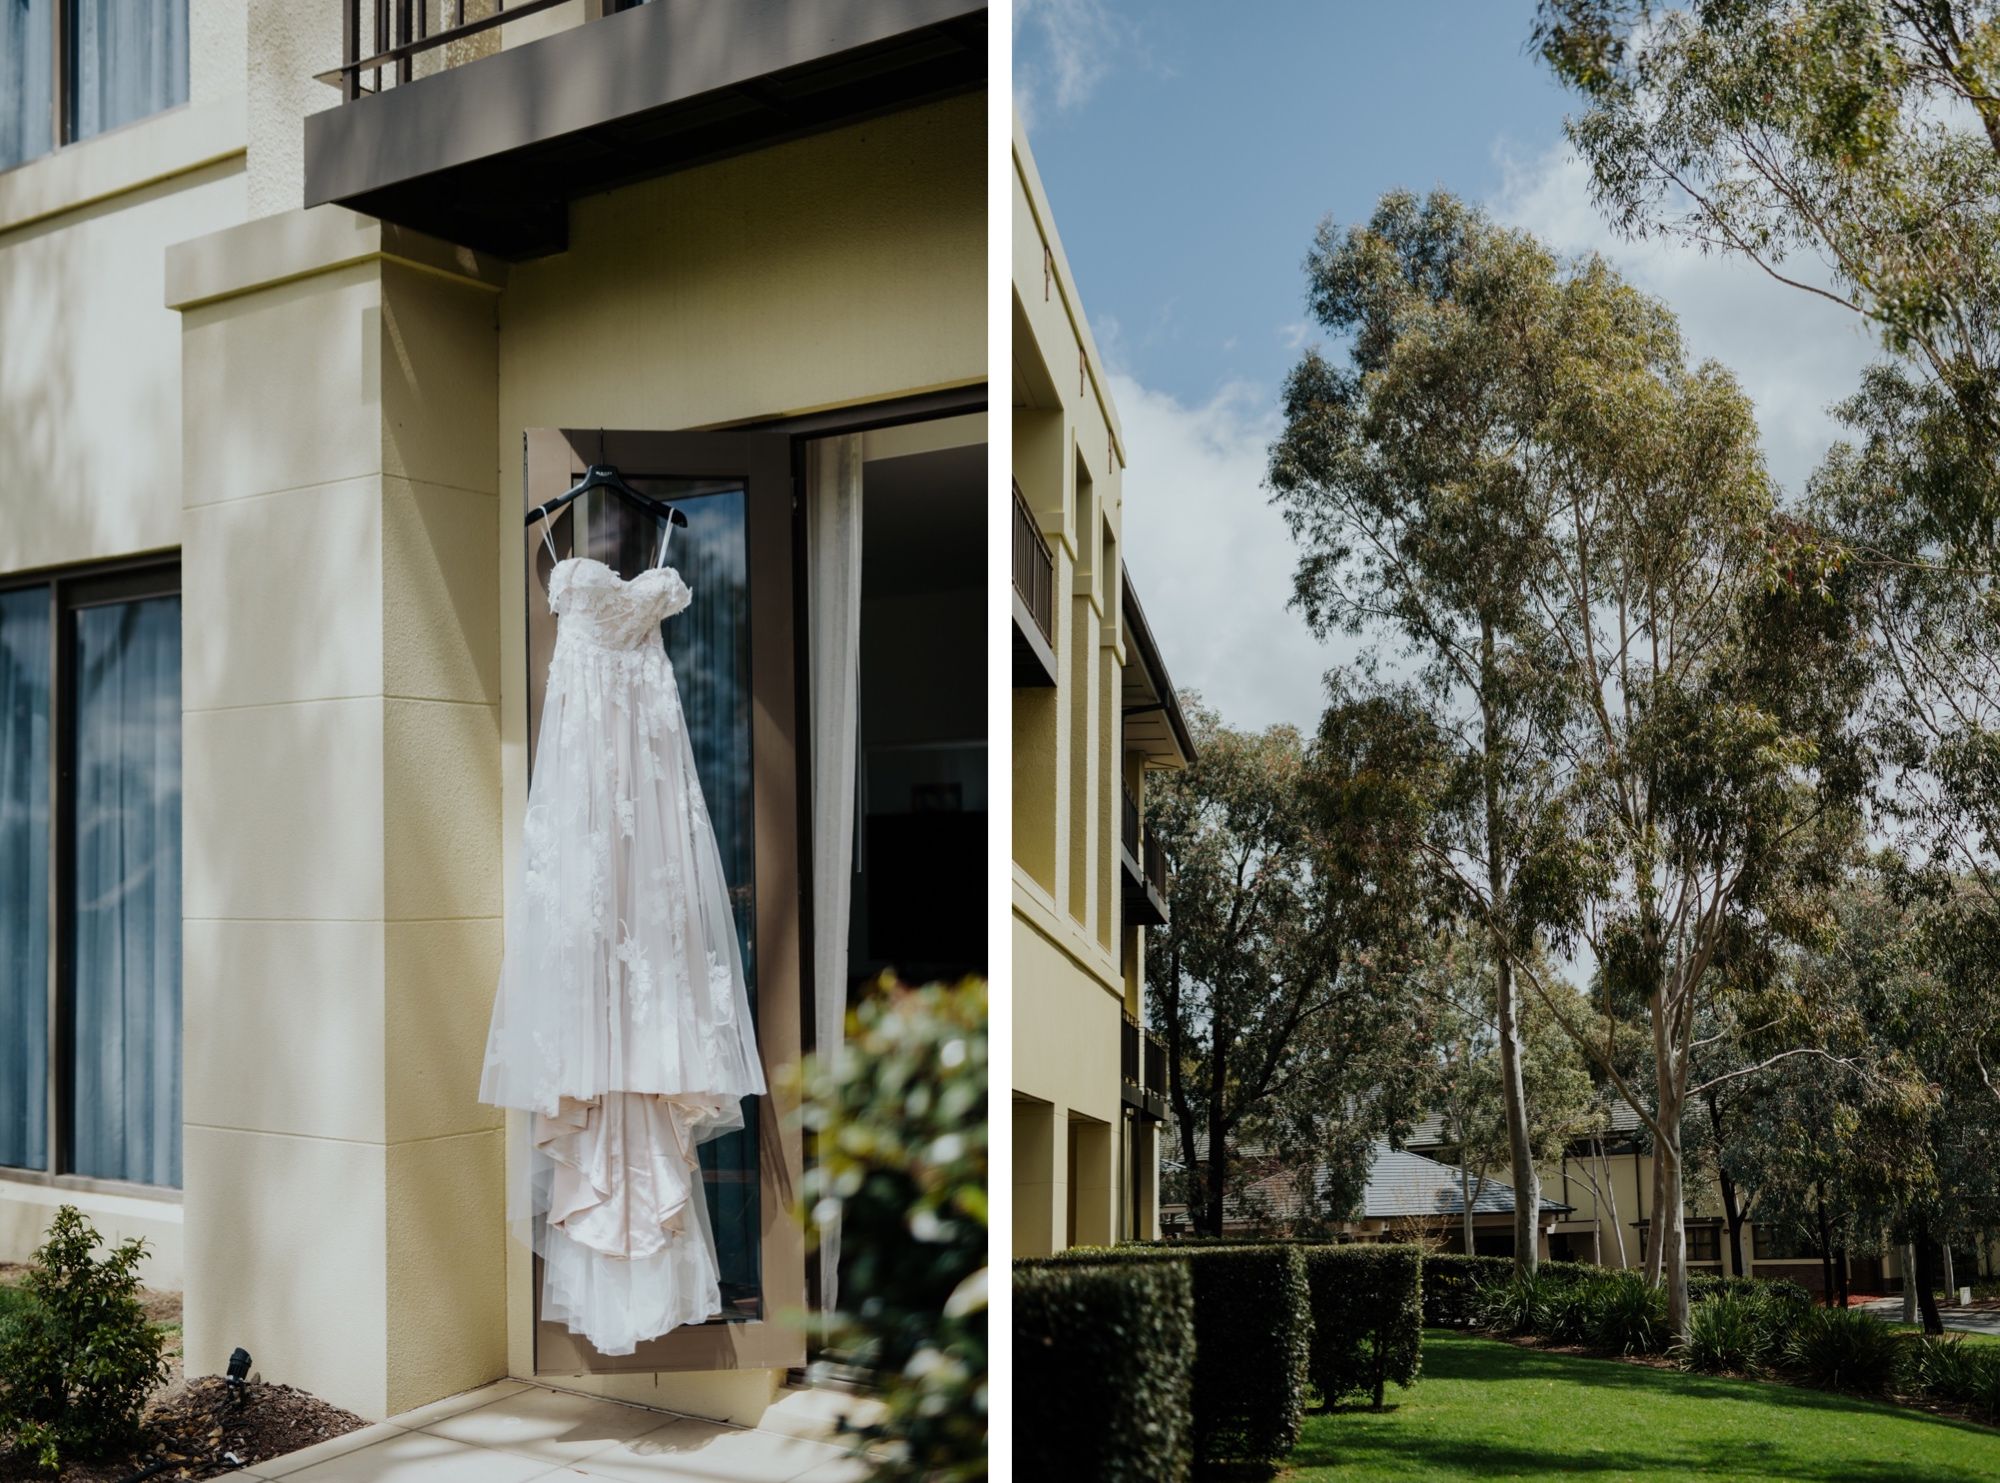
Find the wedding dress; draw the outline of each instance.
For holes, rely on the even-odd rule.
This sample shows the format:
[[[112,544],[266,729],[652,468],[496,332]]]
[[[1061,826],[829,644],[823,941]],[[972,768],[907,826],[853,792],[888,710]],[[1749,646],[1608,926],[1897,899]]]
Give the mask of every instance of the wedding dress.
[[[741,1098],[766,1092],[720,854],[703,798],[660,623],[688,606],[692,594],[675,570],[659,563],[627,581],[600,560],[574,557],[555,563],[547,595],[559,624],[539,729],[518,873],[507,906],[504,951],[479,1099],[528,1113],[519,1216],[544,1264],[541,1316],[567,1325],[605,1355],[631,1354],[639,1342],[721,1312],[718,1266],[698,1161],[699,1144],[742,1126]]]

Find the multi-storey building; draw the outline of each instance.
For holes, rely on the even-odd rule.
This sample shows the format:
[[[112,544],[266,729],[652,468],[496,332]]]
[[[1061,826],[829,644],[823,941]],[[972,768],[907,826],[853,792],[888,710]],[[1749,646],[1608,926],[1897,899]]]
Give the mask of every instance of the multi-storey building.
[[[1115,407],[1025,134],[1016,123],[1012,150],[1013,482],[1013,1233],[1017,1255],[1158,1233],[1158,1138],[1166,1080],[1161,1044],[1143,1030],[1145,928],[1165,922],[1166,877],[1143,817],[1148,772],[1185,767],[1194,755],[1187,724],[1122,557],[1124,445]]]
[[[78,1204],[107,1237],[148,1237],[147,1283],[183,1290],[188,1372],[215,1373],[241,1344],[263,1373],[375,1418],[508,1374],[740,1421],[761,1415],[808,1352],[807,1311],[826,1277],[796,1218],[803,1140],[782,1072],[841,1019],[849,984],[891,965],[922,978],[984,967],[979,872],[930,868],[985,848],[985,696],[976,654],[986,625],[986,16],[983,0],[383,0],[19,0],[0,19],[0,1260],[25,1257],[61,1202]],[[773,1095],[707,1157],[707,1198],[721,1248],[729,1316],[610,1358],[538,1319],[533,1256],[512,1238],[502,1116],[476,1099],[551,629],[542,533],[525,515],[599,462],[691,517],[671,551],[697,597],[666,631],[739,920]],[[599,490],[554,520],[553,544],[618,565],[652,560],[655,525]]]

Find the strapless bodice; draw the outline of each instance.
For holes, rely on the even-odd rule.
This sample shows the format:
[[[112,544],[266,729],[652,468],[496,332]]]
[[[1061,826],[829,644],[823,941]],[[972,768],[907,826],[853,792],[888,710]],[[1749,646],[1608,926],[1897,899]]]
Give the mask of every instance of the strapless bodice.
[[[610,650],[635,650],[657,639],[660,622],[687,607],[693,595],[677,571],[670,567],[652,567],[627,580],[599,559],[584,557],[564,559],[551,572],[548,588],[550,610],[559,616],[558,639]]]

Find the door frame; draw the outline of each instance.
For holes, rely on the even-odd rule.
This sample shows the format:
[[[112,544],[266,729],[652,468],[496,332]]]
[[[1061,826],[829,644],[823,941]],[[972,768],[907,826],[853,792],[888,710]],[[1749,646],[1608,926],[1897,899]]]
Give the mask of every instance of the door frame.
[[[798,840],[797,679],[795,658],[793,513],[795,504],[790,440],[779,434],[743,432],[665,432],[529,429],[524,436],[524,512],[572,486],[589,462],[610,462],[632,477],[667,476],[742,478],[745,482],[746,558],[754,599],[750,627],[751,751],[756,891],[753,911],[758,1046],[770,1088],[756,1103],[758,1143],[760,1318],[680,1327],[624,1356],[599,1355],[577,1334],[540,1316],[540,1257],[532,1261],[531,1325],[535,1375],[791,1367],[805,1362],[806,1334],[792,1321],[806,1302],[804,1236],[795,1217],[803,1171],[803,1138],[798,1123],[799,1092],[776,1074],[800,1058],[805,888]],[[545,603],[533,600],[535,586],[545,588],[552,561],[538,522],[523,529],[527,606],[528,732],[531,748],[557,626]],[[572,505],[551,523],[558,545],[570,539]]]

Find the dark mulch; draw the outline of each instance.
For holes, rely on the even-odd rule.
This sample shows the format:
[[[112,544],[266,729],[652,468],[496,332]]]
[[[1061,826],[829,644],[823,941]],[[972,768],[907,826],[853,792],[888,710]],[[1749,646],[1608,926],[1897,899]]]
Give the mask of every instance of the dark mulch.
[[[211,1376],[190,1381],[150,1404],[145,1420],[147,1440],[138,1450],[112,1458],[65,1467],[61,1483],[121,1483],[157,1460],[171,1464],[155,1478],[180,1480],[218,1478],[243,1466],[287,1454],[365,1426],[363,1419],[293,1387],[252,1381],[246,1384],[240,1404],[231,1405],[223,1378]],[[29,1467],[25,1458],[0,1459],[0,1483],[23,1483],[44,1478]],[[224,1455],[233,1453],[234,1465]]]

